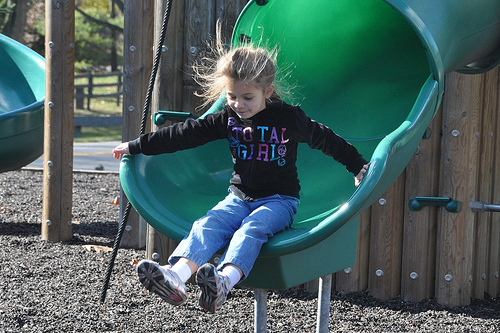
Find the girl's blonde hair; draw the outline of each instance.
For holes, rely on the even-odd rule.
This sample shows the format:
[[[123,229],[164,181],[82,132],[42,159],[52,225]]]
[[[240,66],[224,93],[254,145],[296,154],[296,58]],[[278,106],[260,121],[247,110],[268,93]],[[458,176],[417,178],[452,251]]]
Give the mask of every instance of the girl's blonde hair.
[[[264,91],[272,84],[276,84],[271,100],[281,100],[281,96],[288,93],[282,89],[282,82],[275,82],[278,70],[276,65],[277,51],[276,47],[270,51],[262,47],[255,47],[249,44],[231,49],[223,46],[218,37],[216,47],[211,49],[212,57],[206,57],[202,59],[202,63],[195,64],[193,67],[196,82],[201,86],[203,92],[195,94],[203,99],[203,103],[199,108],[203,108],[217,100],[224,91],[227,85],[231,81],[237,81],[241,80],[253,84]]]

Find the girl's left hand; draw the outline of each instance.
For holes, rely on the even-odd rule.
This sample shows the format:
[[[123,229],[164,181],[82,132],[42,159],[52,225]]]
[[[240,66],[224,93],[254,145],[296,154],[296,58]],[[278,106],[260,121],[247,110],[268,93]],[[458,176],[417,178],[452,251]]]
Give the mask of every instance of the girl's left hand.
[[[358,175],[355,176],[355,186],[359,186],[359,185],[364,177],[364,176],[367,171],[369,164],[365,164],[358,174]]]

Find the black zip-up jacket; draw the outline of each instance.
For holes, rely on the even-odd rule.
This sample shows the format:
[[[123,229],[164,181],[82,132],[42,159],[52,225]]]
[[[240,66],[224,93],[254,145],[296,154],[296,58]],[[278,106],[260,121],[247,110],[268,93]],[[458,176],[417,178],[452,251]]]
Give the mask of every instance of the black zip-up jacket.
[[[278,194],[299,197],[300,188],[296,165],[298,143],[305,142],[312,148],[319,150],[346,166],[347,170],[357,176],[363,165],[368,163],[356,149],[326,126],[309,118],[300,107],[289,105],[280,101],[273,103],[249,119],[242,119],[227,105],[219,112],[207,115],[204,119],[191,119],[142,135],[138,139],[129,142],[130,154],[139,154],[152,155],[177,151],[197,147],[217,139],[227,139],[234,163],[233,177],[230,181],[234,193],[246,200]]]

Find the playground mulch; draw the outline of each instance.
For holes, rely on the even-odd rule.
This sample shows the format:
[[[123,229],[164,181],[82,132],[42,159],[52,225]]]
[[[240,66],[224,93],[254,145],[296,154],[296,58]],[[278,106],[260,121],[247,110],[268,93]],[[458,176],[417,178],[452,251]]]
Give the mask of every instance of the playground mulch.
[[[0,271],[0,332],[253,332],[253,290],[235,289],[230,300],[214,315],[206,314],[197,305],[197,286],[189,286],[189,301],[176,309],[153,295],[147,294],[136,278],[134,263],[145,256],[145,250],[123,249],[119,250],[105,304],[100,303],[101,288],[111,253],[106,251],[112,244],[117,231],[119,208],[112,203],[119,194],[118,174],[94,173],[75,173],[73,193],[73,240],[61,243],[52,243],[41,240],[42,206],[42,172],[35,170],[19,170],[0,174],[0,256],[2,264]],[[416,303],[406,302],[399,298],[384,302],[371,297],[367,292],[331,295],[330,332],[497,332],[500,328],[500,299],[475,300],[467,307],[444,307],[431,300]],[[268,331],[273,332],[314,332],[316,324],[317,297],[301,289],[268,292]]]

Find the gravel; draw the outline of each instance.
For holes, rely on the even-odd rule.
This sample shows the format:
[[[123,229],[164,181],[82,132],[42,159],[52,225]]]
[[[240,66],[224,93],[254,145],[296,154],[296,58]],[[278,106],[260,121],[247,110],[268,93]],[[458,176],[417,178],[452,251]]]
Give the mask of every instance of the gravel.
[[[214,316],[203,312],[197,305],[197,286],[188,285],[189,301],[176,309],[152,294],[147,294],[136,278],[134,262],[145,257],[145,249],[119,249],[105,303],[99,301],[103,281],[110,254],[98,247],[111,247],[117,231],[118,207],[112,203],[119,194],[118,174],[96,173],[74,173],[73,204],[73,239],[67,242],[52,243],[41,240],[42,198],[42,171],[24,169],[0,174],[0,256],[2,263],[0,282],[0,332],[253,332],[253,290],[235,289],[225,305]],[[490,298],[474,301],[467,307],[444,307],[431,300],[415,303],[405,302],[398,298],[386,302],[375,299],[366,292],[343,294],[333,294],[331,300],[329,327],[331,332],[497,332],[500,328],[500,298]],[[314,332],[316,325],[317,297],[302,289],[268,292],[268,332]]]

